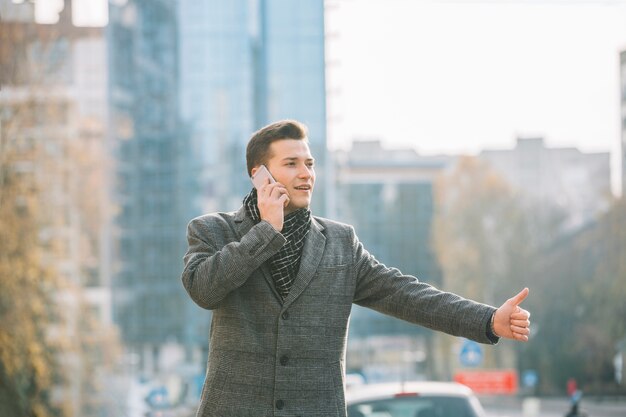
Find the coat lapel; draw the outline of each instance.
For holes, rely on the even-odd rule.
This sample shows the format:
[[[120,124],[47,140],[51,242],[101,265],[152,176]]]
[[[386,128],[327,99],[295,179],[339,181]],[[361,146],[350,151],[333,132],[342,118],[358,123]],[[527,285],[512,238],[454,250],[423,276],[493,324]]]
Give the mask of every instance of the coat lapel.
[[[234,218],[235,222],[235,229],[239,240],[254,226],[254,222],[249,217],[245,215],[245,208],[242,206],[235,214]],[[275,288],[274,282],[268,267],[265,262],[259,269],[260,271],[277,300],[282,303],[282,298],[279,294]]]
[[[311,281],[315,274],[324,252],[326,239],[322,233],[323,227],[313,218],[311,224],[311,229],[308,234],[303,249],[299,270],[286,299],[285,298],[283,309],[288,307],[301,294]]]
[[[243,205],[234,215],[235,230],[237,234],[238,239],[240,239],[251,229],[254,224],[250,218],[246,216],[245,212],[245,208]]]

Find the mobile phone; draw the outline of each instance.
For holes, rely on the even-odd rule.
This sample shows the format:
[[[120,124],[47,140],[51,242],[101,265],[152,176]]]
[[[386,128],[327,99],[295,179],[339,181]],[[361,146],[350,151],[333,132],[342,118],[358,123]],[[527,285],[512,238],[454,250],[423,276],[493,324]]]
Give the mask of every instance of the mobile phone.
[[[275,183],[275,181],[268,169],[264,165],[260,165],[259,169],[252,175],[251,180],[255,188],[258,189],[263,185],[266,184],[266,179],[270,179],[270,183]]]

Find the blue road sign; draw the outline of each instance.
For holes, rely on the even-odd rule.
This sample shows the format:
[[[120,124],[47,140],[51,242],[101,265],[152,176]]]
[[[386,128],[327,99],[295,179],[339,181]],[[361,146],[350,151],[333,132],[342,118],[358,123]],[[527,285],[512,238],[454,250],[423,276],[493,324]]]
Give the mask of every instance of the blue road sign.
[[[534,387],[537,385],[538,381],[538,375],[537,371],[533,370],[525,370],[522,374],[522,382],[523,386],[530,388]]]
[[[470,367],[474,367],[478,366],[482,363],[484,355],[481,346],[476,342],[469,340],[465,340],[460,350],[459,357],[460,362],[463,366]]]

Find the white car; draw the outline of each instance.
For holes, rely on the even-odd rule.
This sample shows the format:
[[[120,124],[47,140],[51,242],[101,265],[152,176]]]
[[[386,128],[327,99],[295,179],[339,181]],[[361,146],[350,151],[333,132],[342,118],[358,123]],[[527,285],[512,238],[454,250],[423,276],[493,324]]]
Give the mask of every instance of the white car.
[[[470,388],[457,383],[447,382],[399,382],[393,383],[368,384],[351,387],[346,391],[346,398],[348,417],[485,417],[485,413],[480,403]]]

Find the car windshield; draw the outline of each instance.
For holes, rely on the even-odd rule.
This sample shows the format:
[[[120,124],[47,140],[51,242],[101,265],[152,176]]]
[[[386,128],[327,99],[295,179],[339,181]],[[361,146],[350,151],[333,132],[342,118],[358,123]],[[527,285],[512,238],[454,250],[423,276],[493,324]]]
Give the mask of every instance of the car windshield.
[[[478,417],[468,400],[460,397],[429,396],[417,396],[413,397],[401,397],[379,400],[364,401],[348,406],[348,417]]]

